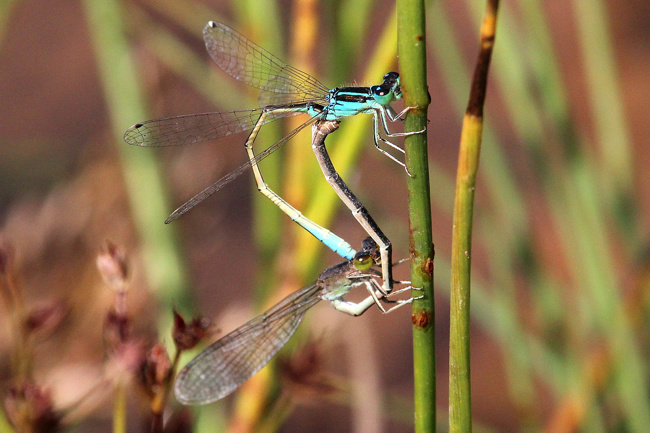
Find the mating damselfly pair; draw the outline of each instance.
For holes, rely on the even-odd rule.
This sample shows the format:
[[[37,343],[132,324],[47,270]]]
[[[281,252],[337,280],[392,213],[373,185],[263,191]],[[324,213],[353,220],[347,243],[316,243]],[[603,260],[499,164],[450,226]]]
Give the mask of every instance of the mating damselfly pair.
[[[268,187],[264,180],[258,164],[303,129],[312,124],[312,146],[320,166],[327,180],[379,248],[379,256],[375,262],[381,266],[382,284],[370,291],[374,302],[389,295],[393,288],[391,244],[365,208],[339,176],[330,159],[324,144],[326,136],[336,130],[343,118],[363,113],[373,114],[373,133],[375,147],[408,171],[405,164],[380,147],[382,142],[404,154],[404,150],[384,137],[408,136],[426,131],[391,133],[387,124],[402,119],[405,113],[414,107],[407,107],[398,114],[389,104],[402,97],[398,72],[390,72],[385,75],[381,84],[368,87],[345,87],[329,89],[308,74],[288,65],[224,24],[212,21],[205,26],[203,33],[206,48],[217,65],[237,80],[262,90],[259,98],[260,108],[248,110],[194,114],[158,119],[135,124],[126,131],[124,138],[127,143],[142,146],[172,146],[207,141],[250,130],[245,145],[249,160],[196,195],[173,212],[166,222],[171,222],[220,189],[249,168],[253,170],[258,189],[292,219],[341,256],[352,262],[357,252],[345,240],[308,219]],[[309,118],[283,138],[258,154],[254,154],[253,145],[262,126],[272,120],[306,113]],[[347,283],[339,286],[347,291],[351,286]]]

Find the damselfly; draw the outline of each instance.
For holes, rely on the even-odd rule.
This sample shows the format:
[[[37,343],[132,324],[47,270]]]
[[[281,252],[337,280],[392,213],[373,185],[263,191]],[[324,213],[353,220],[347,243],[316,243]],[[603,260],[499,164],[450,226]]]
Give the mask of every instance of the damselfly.
[[[297,291],[282,300],[264,313],[236,329],[208,347],[183,368],[178,375],[175,386],[176,399],[183,404],[195,405],[206,404],[218,400],[230,394],[268,363],[273,356],[285,345],[294,333],[307,310],[323,299],[329,301],[338,310],[357,317],[374,304],[378,305],[382,312],[386,313],[411,302],[413,298],[395,301],[386,299],[375,279],[382,274],[371,266],[378,260],[376,245],[370,238],[364,242],[364,248],[356,254],[354,259],[346,261],[325,270],[315,283]],[[364,285],[370,295],[359,303],[347,302],[343,297],[353,288]],[[381,302],[387,302],[395,304],[387,310]],[[406,287],[392,293],[393,295],[412,288]]]
[[[393,133],[388,130],[388,121],[399,121],[411,106],[397,114],[389,103],[401,97],[399,73],[389,72],[384,76],[382,84],[369,87],[345,87],[329,89],[310,75],[288,65],[224,24],[212,21],[204,28],[203,34],[207,50],[219,67],[238,80],[262,90],[258,100],[261,108],[249,110],[195,114],[152,120],[132,125],[123,136],[128,144],[143,146],[172,146],[212,140],[247,130],[251,130],[245,145],[250,160],[205,189],[174,211],[165,222],[171,222],[224,186],[249,168],[253,169],[258,189],[290,217],[341,256],[351,260],[356,251],[343,239],[308,219],[268,187],[264,181],[258,163],[304,128],[319,120],[336,122],[340,119],[362,113],[373,114],[374,141],[376,148],[406,169],[406,165],[379,147],[380,141],[403,153],[402,149],[382,136],[379,129],[388,137],[405,136],[425,131]],[[262,125],[279,118],[297,115],[305,112],[310,118],[279,141],[257,155],[253,152],[253,144]],[[388,294],[392,288],[390,243],[374,222],[363,226],[379,244],[382,252],[384,294]],[[336,173],[326,154],[318,160],[322,168]],[[350,208],[350,200],[344,201],[359,220],[358,208]],[[321,145],[327,135],[326,128],[321,130]],[[348,198],[357,199],[345,193]],[[363,215],[368,215],[364,208]]]

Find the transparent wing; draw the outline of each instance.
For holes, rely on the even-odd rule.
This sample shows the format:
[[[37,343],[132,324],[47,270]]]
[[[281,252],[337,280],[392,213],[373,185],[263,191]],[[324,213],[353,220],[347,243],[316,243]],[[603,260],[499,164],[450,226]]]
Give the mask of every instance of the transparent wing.
[[[261,115],[261,109],[246,110],[225,112],[214,112],[177,116],[151,120],[136,124],[127,129],[124,135],[124,139],[128,144],[149,147],[173,146],[208,141],[245,131],[251,130]],[[265,123],[284,117],[296,115],[302,113],[282,111],[274,112],[270,111],[265,119]]]
[[[253,164],[257,164],[288,141],[300,131],[314,122],[318,117],[316,116],[311,118],[292,131],[286,136],[258,154],[252,159],[243,164],[197,194],[178,208],[166,219],[165,223],[169,223],[175,220],[206,199],[246,171],[251,168]]]
[[[175,385],[175,394],[178,401],[189,405],[206,404],[220,399],[228,395],[267,364],[270,360],[288,341],[300,323],[306,311],[319,301],[320,287],[314,284],[291,294],[263,314],[253,319],[222,338],[208,347],[182,369],[178,375]]]
[[[217,65],[232,77],[249,85],[270,92],[284,95],[274,99],[267,96],[263,99],[276,103],[292,101],[301,102],[321,100],[328,95],[329,89],[312,76],[287,64],[224,24],[218,22],[210,21],[204,29],[203,34],[206,47],[210,55]]]

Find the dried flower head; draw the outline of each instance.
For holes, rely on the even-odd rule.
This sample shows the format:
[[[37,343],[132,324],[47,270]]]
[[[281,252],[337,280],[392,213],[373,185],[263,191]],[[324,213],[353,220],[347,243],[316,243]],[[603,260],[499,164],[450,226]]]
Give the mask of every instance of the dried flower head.
[[[171,361],[165,348],[161,343],[157,343],[148,351],[141,370],[141,379],[146,393],[151,396],[156,395],[169,377],[172,365]]]
[[[125,291],[129,268],[126,253],[123,248],[117,246],[110,241],[106,241],[105,245],[97,256],[96,262],[99,272],[106,283],[112,288],[119,291]]]
[[[211,321],[209,319],[200,317],[194,318],[191,322],[187,323],[178,312],[174,310],[173,312],[174,316],[173,338],[177,348],[180,351],[192,349],[194,347],[202,340],[214,332]]]

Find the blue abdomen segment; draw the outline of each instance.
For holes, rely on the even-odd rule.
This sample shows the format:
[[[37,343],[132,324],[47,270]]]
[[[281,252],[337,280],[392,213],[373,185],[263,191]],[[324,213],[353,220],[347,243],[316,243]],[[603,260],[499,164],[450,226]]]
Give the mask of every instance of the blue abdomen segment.
[[[349,243],[335,234],[328,230],[324,229],[319,226],[313,227],[310,225],[304,224],[300,219],[292,217],[292,220],[296,222],[334,252],[344,258],[351,260],[355,257],[356,253]]]

